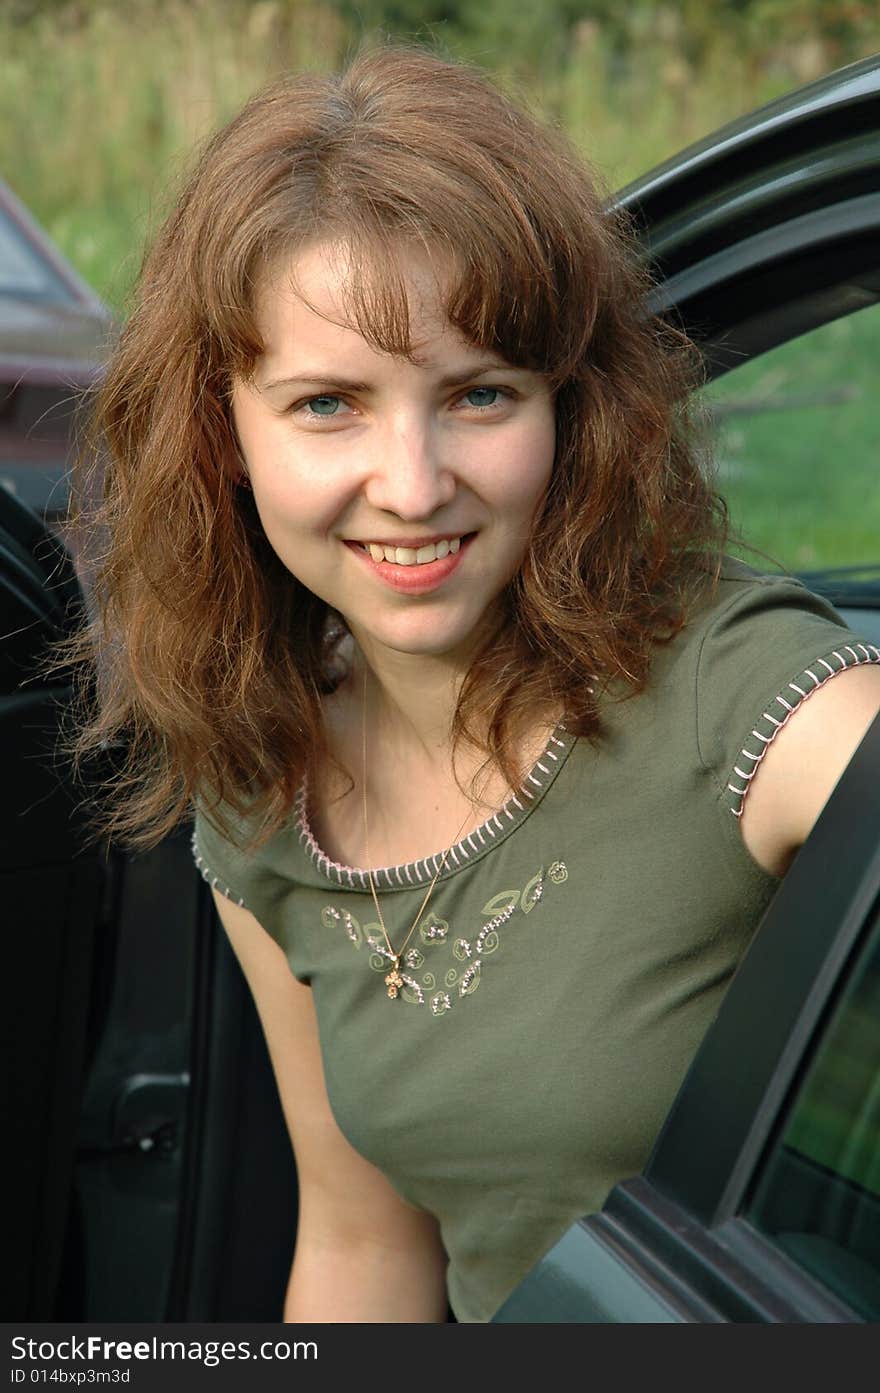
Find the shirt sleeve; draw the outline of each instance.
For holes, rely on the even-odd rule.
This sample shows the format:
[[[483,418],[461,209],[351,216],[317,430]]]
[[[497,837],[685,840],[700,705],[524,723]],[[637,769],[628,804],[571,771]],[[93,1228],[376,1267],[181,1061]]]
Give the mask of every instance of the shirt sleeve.
[[[752,782],[769,747],[805,700],[848,667],[880,662],[880,649],[851,630],[833,607],[794,578],[753,575],[734,585],[734,595],[726,600],[705,632],[699,651],[696,688],[697,741],[701,760],[716,780],[720,797],[733,818],[740,818]]]
[[[277,874],[272,871],[268,857],[260,850],[246,850],[247,828],[224,808],[224,815],[232,824],[236,841],[224,835],[201,807],[197,806],[192,841],[192,852],[196,866],[205,880],[227,898],[251,912],[262,926],[274,937],[273,929],[281,886]]]

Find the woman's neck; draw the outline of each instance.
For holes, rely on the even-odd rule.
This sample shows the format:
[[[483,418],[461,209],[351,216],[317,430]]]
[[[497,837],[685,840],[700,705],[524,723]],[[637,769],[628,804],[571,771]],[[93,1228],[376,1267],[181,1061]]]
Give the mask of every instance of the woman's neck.
[[[356,637],[351,646],[349,671],[344,684],[349,710],[356,709],[361,720],[365,720],[370,749],[394,750],[399,761],[429,770],[448,767],[451,745],[452,724],[461,687],[472,658],[471,654],[418,654],[401,652],[367,642],[360,646]]]
[[[378,672],[362,660],[351,672],[351,691],[365,727],[369,747],[374,753],[392,751],[398,764],[424,770],[427,774],[449,767],[452,722],[463,676],[440,664],[420,662],[411,664],[393,662],[382,666]]]

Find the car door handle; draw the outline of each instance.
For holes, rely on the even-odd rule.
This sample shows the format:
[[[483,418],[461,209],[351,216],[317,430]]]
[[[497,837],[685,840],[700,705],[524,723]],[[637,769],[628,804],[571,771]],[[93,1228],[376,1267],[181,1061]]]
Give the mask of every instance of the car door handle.
[[[191,1078],[188,1072],[174,1073],[139,1073],[131,1075],[122,1083],[111,1110],[111,1121],[106,1144],[82,1148],[79,1153],[80,1159],[90,1156],[135,1151],[167,1156],[177,1151],[180,1145],[188,1100]]]

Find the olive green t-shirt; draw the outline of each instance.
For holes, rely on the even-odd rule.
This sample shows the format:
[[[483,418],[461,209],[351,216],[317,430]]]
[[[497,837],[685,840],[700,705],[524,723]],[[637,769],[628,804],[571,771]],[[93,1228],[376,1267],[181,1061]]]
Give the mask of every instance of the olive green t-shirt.
[[[754,862],[741,839],[738,815],[765,750],[802,701],[845,667],[880,661],[880,650],[854,636],[832,608],[790,579],[760,576],[731,560],[713,597],[670,644],[657,647],[646,692],[603,709],[605,734],[596,746],[559,728],[516,796],[477,830],[455,845],[404,959],[404,989],[395,1001],[385,994],[389,959],[364,872],[329,860],[308,828],[306,788],[286,826],[255,854],[242,853],[198,813],[193,850],[204,877],[247,908],[285,951],[294,975],[313,989],[330,1105],[342,1131],[410,1203],[437,1216],[448,1255],[448,1295],[458,1321],[487,1322],[536,1259],[581,1215],[599,1209],[612,1185],[642,1169],[680,1083],[778,881]],[[390,940],[401,942],[443,857],[374,871]]]

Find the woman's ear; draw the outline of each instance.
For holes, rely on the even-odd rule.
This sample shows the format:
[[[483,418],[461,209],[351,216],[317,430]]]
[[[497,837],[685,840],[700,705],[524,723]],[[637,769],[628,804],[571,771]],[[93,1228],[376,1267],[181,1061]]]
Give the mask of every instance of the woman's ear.
[[[230,437],[227,447],[222,453],[221,468],[231,483],[250,489],[251,483],[245,461],[235,440]]]
[[[251,483],[247,467],[238,437],[231,406],[228,402],[225,407],[226,430],[221,462],[222,469],[232,483],[250,489]]]

